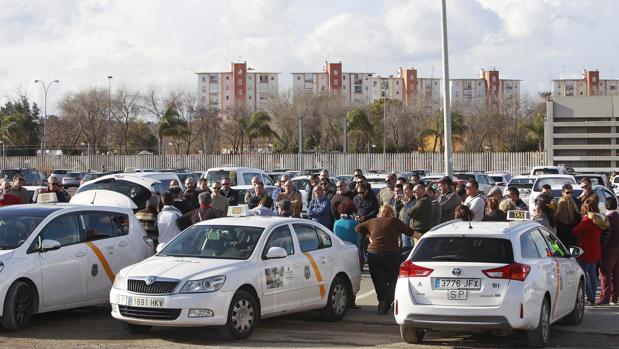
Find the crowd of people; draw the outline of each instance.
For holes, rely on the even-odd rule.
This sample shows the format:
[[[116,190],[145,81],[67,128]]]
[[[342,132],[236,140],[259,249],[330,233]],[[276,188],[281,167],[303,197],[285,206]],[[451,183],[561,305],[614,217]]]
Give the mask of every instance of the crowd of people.
[[[375,193],[361,170],[357,169],[351,182],[338,181],[334,187],[327,170],[322,170],[319,175],[312,176],[305,189],[307,196],[307,217],[333,230],[338,237],[358,246],[361,270],[367,262],[379,303],[378,310],[379,314],[387,314],[392,303],[402,256],[411,250],[417,240],[436,225],[452,220],[475,221],[506,221],[509,210],[529,210],[516,187],[508,187],[504,193],[498,188],[494,188],[485,195],[479,191],[479,184],[474,180],[456,185],[448,175],[434,183],[423,184],[417,175],[409,179],[391,174],[386,175],[384,188]],[[619,215],[616,198],[607,198],[603,204],[592,189],[591,179],[584,177],[580,184],[583,193],[574,198],[573,186],[569,184],[563,186],[559,197],[553,197],[550,186],[544,186],[543,191],[535,200],[532,219],[555,233],[565,246],[579,246],[584,252],[578,261],[586,275],[586,297],[590,305],[616,304],[618,300],[619,282]],[[223,178],[209,187],[205,178],[196,181],[188,176],[183,192],[176,181],[172,181],[169,190],[160,194],[153,194],[136,216],[148,234],[158,243],[167,243],[184,229],[200,221],[226,216],[229,207],[238,205],[241,200],[239,192],[232,188],[230,178]],[[244,198],[250,216],[301,217],[304,204],[301,192],[286,174],[276,182],[276,189],[269,193],[258,176],[251,179],[252,188],[247,191]],[[69,197],[57,177],[50,177],[47,188],[39,191],[32,197],[23,186],[24,178],[17,174],[12,180],[1,180],[0,206],[36,202],[40,193],[55,193],[58,202],[69,202]],[[601,283],[601,295],[595,299],[599,279]],[[606,214],[599,213],[602,205],[606,210]]]

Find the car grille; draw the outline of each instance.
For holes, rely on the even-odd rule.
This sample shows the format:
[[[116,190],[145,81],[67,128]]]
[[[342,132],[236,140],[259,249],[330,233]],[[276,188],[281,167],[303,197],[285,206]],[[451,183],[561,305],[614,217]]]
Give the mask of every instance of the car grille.
[[[145,294],[169,294],[173,292],[177,285],[178,285],[179,281],[155,281],[150,285],[146,285],[146,282],[143,280],[138,280],[128,279],[128,291],[131,292]]]
[[[126,317],[135,318],[145,319],[160,320],[173,320],[177,319],[180,315],[182,309],[172,309],[150,308],[137,307],[125,306],[119,305],[119,310],[122,316]]]

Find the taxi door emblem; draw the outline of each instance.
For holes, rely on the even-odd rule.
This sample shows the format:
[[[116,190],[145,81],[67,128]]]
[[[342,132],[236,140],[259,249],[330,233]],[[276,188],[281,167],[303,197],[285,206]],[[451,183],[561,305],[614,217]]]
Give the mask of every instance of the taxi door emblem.
[[[305,265],[304,270],[304,277],[307,279],[309,279],[311,275],[311,273],[309,265]]]
[[[462,274],[462,269],[458,267],[452,269],[452,274],[457,276]]]
[[[151,276],[149,276],[145,278],[145,284],[148,286],[152,285],[154,283],[155,279],[155,277]]]

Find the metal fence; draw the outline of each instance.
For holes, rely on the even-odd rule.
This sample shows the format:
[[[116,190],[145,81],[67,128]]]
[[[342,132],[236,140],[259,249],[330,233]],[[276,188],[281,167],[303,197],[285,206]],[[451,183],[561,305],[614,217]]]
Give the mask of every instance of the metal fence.
[[[404,171],[414,169],[426,169],[434,173],[443,172],[444,158],[442,153],[357,153],[353,154],[331,153],[289,154],[261,153],[231,154],[160,155],[81,155],[76,156],[58,155],[6,157],[2,159],[3,168],[22,167],[36,168],[48,173],[53,169],[60,168],[82,170],[120,170],[130,167],[146,169],[185,168],[195,171],[204,171],[209,168],[223,166],[244,166],[264,169],[287,168],[293,170],[313,168],[325,168],[336,174],[350,174],[357,168],[369,170]],[[546,164],[546,154],[538,152],[524,153],[505,153],[489,152],[485,153],[453,153],[453,170],[509,171],[514,174],[527,173],[531,167]]]

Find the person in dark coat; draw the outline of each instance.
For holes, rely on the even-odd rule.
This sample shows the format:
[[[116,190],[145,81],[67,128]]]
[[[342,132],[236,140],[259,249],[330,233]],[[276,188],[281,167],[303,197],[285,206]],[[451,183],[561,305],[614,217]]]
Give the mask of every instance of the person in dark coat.
[[[578,205],[573,198],[573,187],[569,184],[567,184],[562,187],[561,197],[557,201],[554,215],[554,219],[556,226],[557,236],[565,246],[577,246],[577,239],[572,233],[575,226],[580,222],[581,218],[580,214],[578,210]]]
[[[506,213],[499,209],[499,201],[493,197],[488,197],[486,204],[486,209],[483,221],[503,221],[501,222],[507,221]]]
[[[340,219],[340,214],[338,208],[341,203],[348,201],[353,202],[354,194],[353,192],[349,190],[349,184],[343,181],[339,181],[336,186],[337,192],[331,200],[331,209],[334,220]]]
[[[413,236],[418,239],[424,234],[432,228],[432,201],[426,194],[426,189],[422,184],[418,184],[413,188],[416,199],[415,205],[409,209],[407,213],[410,218],[410,226],[415,232]]]
[[[183,200],[182,193],[180,187],[169,187],[169,192],[173,195],[174,199],[172,206],[176,207],[179,211],[183,214],[187,213],[193,209],[192,205],[187,201]]]
[[[198,196],[200,192],[196,188],[196,184],[195,180],[191,177],[187,177],[185,181],[185,185],[186,189],[182,196],[184,201],[193,209],[198,208],[199,204]]]
[[[223,189],[222,189],[220,194],[224,197],[228,199],[228,202],[229,206],[237,206],[239,201],[239,195],[237,191],[231,188],[231,182],[230,178],[224,177],[226,178],[222,178],[221,182],[222,186]]]
[[[357,210],[356,219],[360,222],[364,222],[372,218],[376,218],[379,212],[379,207],[378,202],[376,196],[370,193],[371,192],[364,183],[357,183],[356,188],[357,195],[354,197],[353,202]]]
[[[261,182],[256,182],[253,186],[254,193],[248,197],[248,199],[246,203],[247,204],[249,209],[253,209],[257,207],[259,207],[258,206],[265,195],[264,184]]]
[[[206,220],[225,216],[225,213],[220,210],[213,208],[211,204],[211,195],[208,193],[200,193],[198,197],[200,203],[199,208],[193,210],[180,216],[176,221],[177,225],[181,231],[187,228],[196,223]]]

